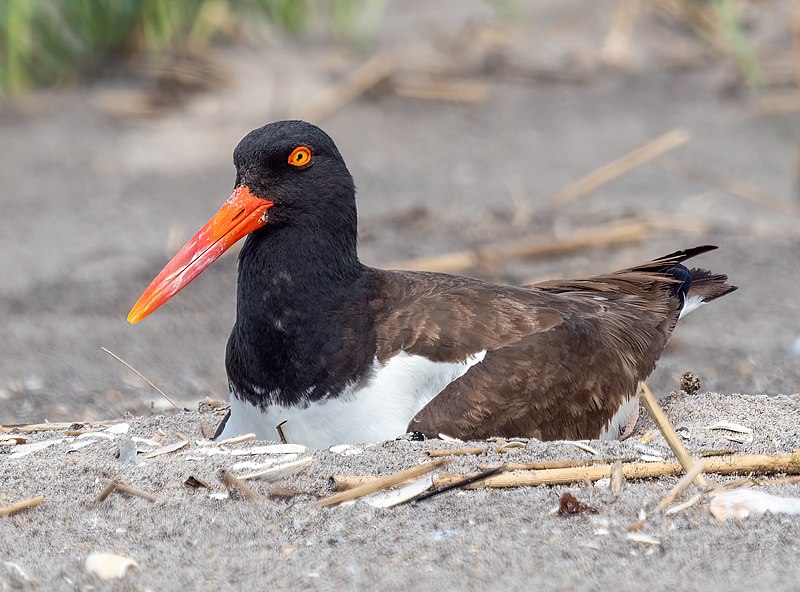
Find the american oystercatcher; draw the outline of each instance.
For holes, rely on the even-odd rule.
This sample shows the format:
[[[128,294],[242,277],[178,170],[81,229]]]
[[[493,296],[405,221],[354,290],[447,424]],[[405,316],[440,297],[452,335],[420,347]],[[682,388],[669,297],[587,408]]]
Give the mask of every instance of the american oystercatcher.
[[[357,218],[354,182],[332,139],[319,128],[303,121],[282,121],[251,131],[235,148],[236,188],[221,209],[173,258],[140,297],[127,318],[134,324],[164,304],[238,240],[247,236],[239,261],[236,321],[227,345],[226,363],[232,411],[220,437],[252,432],[265,439],[285,439],[313,447],[390,439],[410,431],[469,439],[518,436],[546,439],[617,438],[638,408],[637,385],[651,373],[679,317],[695,307],[735,290],[725,276],[683,266],[682,261],[716,247],[702,246],[677,252],[636,267],[601,276],[513,287],[452,275],[374,269],[360,263],[357,253]]]

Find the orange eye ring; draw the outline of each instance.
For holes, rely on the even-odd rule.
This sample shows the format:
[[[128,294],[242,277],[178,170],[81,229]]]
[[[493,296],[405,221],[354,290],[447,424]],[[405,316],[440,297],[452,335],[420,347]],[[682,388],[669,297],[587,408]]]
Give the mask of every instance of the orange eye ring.
[[[297,167],[304,167],[310,164],[312,160],[312,154],[310,148],[303,146],[299,146],[293,150],[288,159],[288,164]]]

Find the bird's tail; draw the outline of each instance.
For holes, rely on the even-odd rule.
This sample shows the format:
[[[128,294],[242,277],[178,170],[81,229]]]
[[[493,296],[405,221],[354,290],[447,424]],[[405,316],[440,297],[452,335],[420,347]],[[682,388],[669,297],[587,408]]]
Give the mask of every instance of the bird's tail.
[[[727,283],[728,277],[724,274],[715,274],[707,270],[698,268],[694,268],[688,271],[690,278],[689,284],[683,299],[683,303],[680,314],[680,318],[704,304],[736,290],[737,286],[731,285]]]

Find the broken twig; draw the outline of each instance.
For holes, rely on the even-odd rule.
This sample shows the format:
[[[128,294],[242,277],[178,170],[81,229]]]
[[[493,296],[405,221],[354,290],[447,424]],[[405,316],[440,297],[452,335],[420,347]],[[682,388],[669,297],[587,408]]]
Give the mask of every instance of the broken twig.
[[[680,463],[687,472],[691,472],[695,462],[689,454],[660,406],[655,399],[652,393],[644,381],[640,382],[640,398],[642,403],[655,423],[659,428],[662,434]],[[698,472],[695,479],[700,486],[710,489],[711,485],[702,473]]]
[[[244,495],[248,499],[255,502],[262,502],[262,497],[254,491],[243,481],[227,470],[223,469],[220,474],[220,479],[227,487],[236,489]]]
[[[458,456],[473,455],[480,455],[487,449],[484,447],[478,447],[474,448],[448,449],[429,450],[424,453],[430,457]]]
[[[104,485],[109,486],[113,482],[115,486],[111,491],[118,491],[133,496],[142,498],[151,502],[156,502],[156,496],[139,489],[135,487],[119,481],[106,478],[100,478],[99,482]]]
[[[507,472],[491,477],[480,483],[470,486],[470,488],[481,487],[499,488],[527,486],[565,484],[584,481],[585,477],[592,481],[611,477],[613,466],[607,464],[570,468]],[[759,455],[756,454],[713,458],[704,461],[706,473],[730,474],[767,473],[779,473],[800,474],[800,454]],[[644,462],[622,464],[622,476],[626,479],[640,479],[679,475],[685,470],[680,462]],[[339,475],[333,477],[334,488],[348,494],[347,490],[372,484],[385,477],[363,476],[345,476]],[[439,487],[464,478],[469,475],[462,474],[438,475],[433,485]]]
[[[582,198],[623,175],[687,142],[691,136],[687,130],[676,129],[655,139],[643,146],[597,169],[565,187],[550,197],[549,201],[553,206],[560,207]]]
[[[0,508],[0,517],[10,516],[23,511],[37,506],[44,501],[44,496],[40,495],[34,498],[17,502],[6,507]]]
[[[474,475],[466,477],[462,479],[423,493],[408,501],[413,502],[418,502],[443,493],[453,489],[465,487],[472,484],[477,483],[502,472],[506,469],[503,465],[495,468],[483,471]]]

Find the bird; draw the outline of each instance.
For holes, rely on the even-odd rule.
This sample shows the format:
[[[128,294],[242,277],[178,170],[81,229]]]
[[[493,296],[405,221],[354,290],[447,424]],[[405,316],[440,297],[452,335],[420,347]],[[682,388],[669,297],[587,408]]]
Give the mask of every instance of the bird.
[[[352,176],[332,139],[316,125],[297,120],[272,122],[247,134],[232,152],[236,171],[233,193],[218,211],[159,273],[132,308],[127,321],[136,324],[174,296],[238,240],[247,237],[239,253],[236,317],[226,348],[226,366],[231,408],[217,438],[253,433],[259,438],[321,448],[339,444],[384,441],[409,433],[421,437],[448,436],[465,440],[516,436],[543,440],[613,438],[629,433],[638,411],[637,386],[652,372],[679,318],[701,305],[736,290],[723,275],[682,265],[686,260],[717,248],[709,245],[685,249],[621,271],[586,278],[551,281],[522,286],[502,285],[457,275],[371,268],[358,258],[356,190]]]

